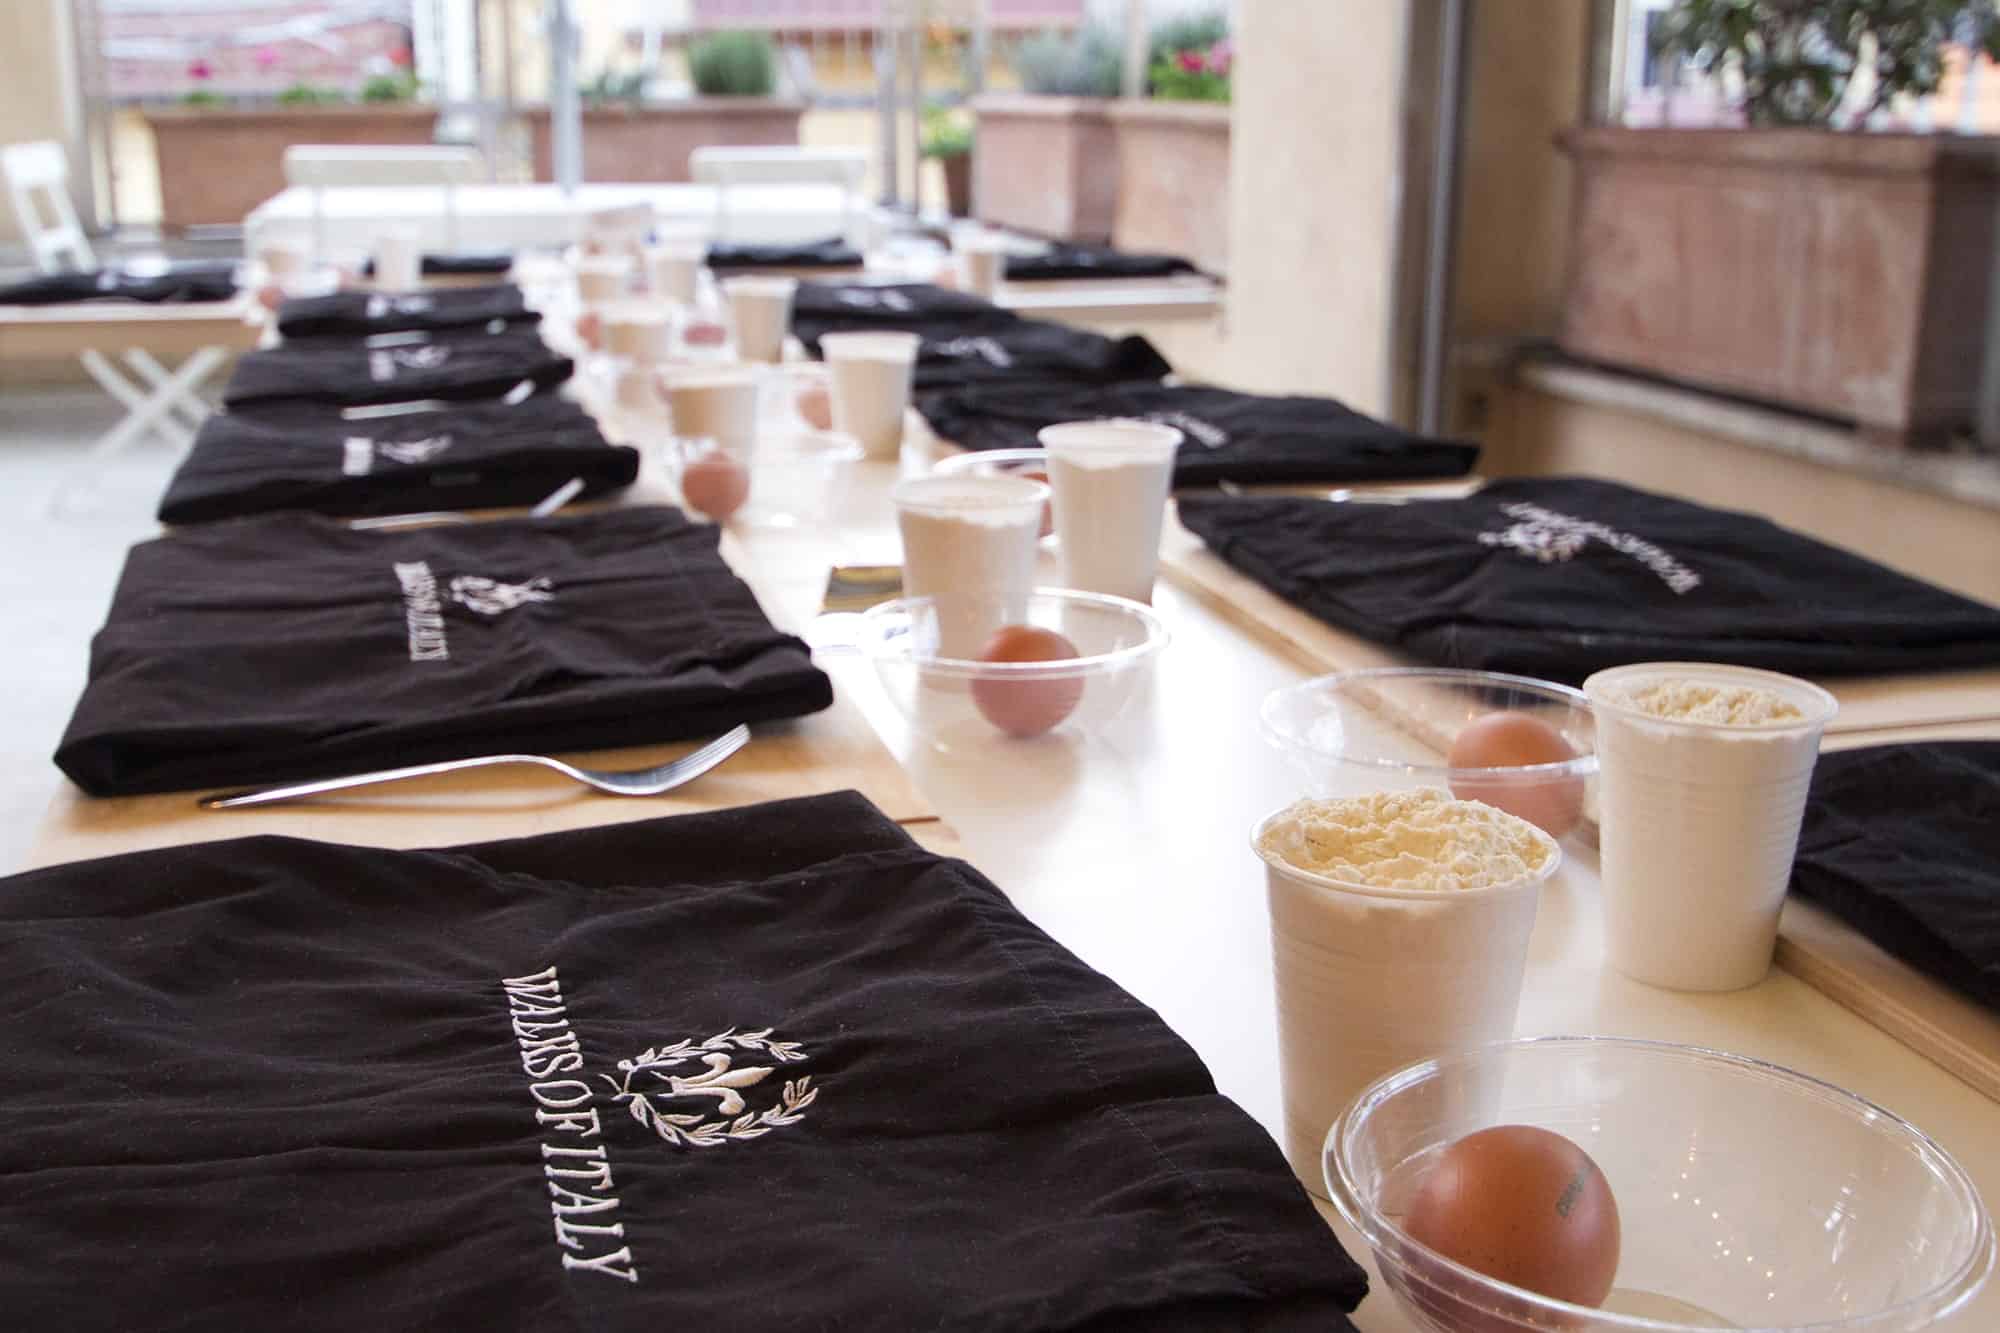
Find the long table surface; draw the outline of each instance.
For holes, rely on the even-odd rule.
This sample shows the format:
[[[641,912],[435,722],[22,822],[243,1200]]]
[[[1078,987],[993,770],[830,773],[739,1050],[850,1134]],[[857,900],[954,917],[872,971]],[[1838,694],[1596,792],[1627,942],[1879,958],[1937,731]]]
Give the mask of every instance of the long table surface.
[[[1247,847],[1251,824],[1299,794],[1292,771],[1257,735],[1257,707],[1266,693],[1311,674],[1300,658],[1246,633],[1207,599],[1163,580],[1154,603],[1174,634],[1129,731],[1087,743],[1062,736],[936,751],[915,735],[862,658],[828,656],[844,716],[864,718],[908,776],[914,834],[931,847],[964,855],[992,878],[1031,920],[1155,1009],[1206,1060],[1219,1086],[1275,1134],[1280,1123],[1278,1060],[1262,867]],[[1523,1033],[1607,1033],[1698,1043],[1785,1064],[1851,1089],[1914,1121],[1959,1158],[1989,1200],[2000,1200],[2000,1105],[1783,970],[1747,990],[1717,995],[1673,993],[1632,982],[1604,965],[1595,856],[1576,847],[1541,898],[1517,1029]],[[928,467],[927,448],[910,447],[900,463],[860,463],[843,512],[810,527],[736,533],[731,555],[781,625],[811,614],[829,564],[895,564],[900,554],[886,491],[899,475]],[[575,795],[553,825],[502,804],[474,809],[451,787],[444,812],[358,810],[246,813],[260,831],[299,831],[356,842],[443,843],[670,812],[678,805]],[[42,829],[38,859],[98,855],[237,830],[158,797],[99,804],[71,796],[57,801]],[[1366,1333],[1411,1333],[1415,1328],[1379,1281],[1355,1322]],[[1970,1331],[2000,1327],[2000,1287],[1992,1287],[1945,1327]],[[827,789],[856,784],[830,749],[790,773]],[[773,743],[762,737],[732,763],[750,760]],[[1367,1262],[1365,1247],[1336,1223],[1351,1252]],[[727,795],[761,800],[749,781]],[[1058,575],[1051,556],[1043,553],[1045,581]]]

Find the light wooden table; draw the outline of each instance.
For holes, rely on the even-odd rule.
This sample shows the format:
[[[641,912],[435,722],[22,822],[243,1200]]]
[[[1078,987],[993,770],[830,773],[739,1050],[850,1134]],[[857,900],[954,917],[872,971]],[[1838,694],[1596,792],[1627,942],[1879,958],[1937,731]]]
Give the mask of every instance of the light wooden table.
[[[1157,1011],[1206,1061],[1219,1087],[1273,1132],[1280,1125],[1278,1065],[1262,867],[1247,847],[1252,823],[1299,794],[1290,767],[1258,738],[1257,711],[1264,694],[1313,673],[1300,655],[1247,632],[1207,596],[1163,581],[1154,602],[1175,635],[1125,734],[1088,743],[1059,736],[936,752],[915,735],[862,659],[828,658],[842,708],[866,719],[907,773],[922,812],[909,828],[927,847],[964,856],[990,876],[1032,921]],[[1523,1033],[1608,1033],[1698,1043],[1778,1062],[1849,1088],[1914,1121],[1959,1158],[1990,1201],[2000,1201],[2000,1105],[1783,970],[1750,989],[1723,995],[1674,994],[1627,980],[1603,963],[1596,863],[1587,848],[1576,850],[1542,895],[1517,1030]],[[896,563],[899,551],[886,492],[901,472],[926,468],[922,449],[909,448],[901,464],[861,463],[841,514],[801,530],[737,534],[729,549],[780,625],[809,615],[829,564]],[[134,804],[127,816],[78,827],[72,802],[58,802],[42,846],[71,854],[103,854],[148,844],[165,809]],[[424,815],[397,815],[398,843],[528,833],[512,810],[453,811],[449,836],[418,837]],[[1414,1328],[1380,1282],[1355,1321],[1367,1333],[1413,1333]],[[379,839],[387,822],[365,811],[315,816],[316,836]],[[1948,1326],[1966,1333],[2000,1328],[2000,1288],[1991,1288]],[[584,800],[574,823],[629,817],[635,802]],[[1042,578],[1053,582],[1058,571],[1045,553]],[[1343,1231],[1343,1241],[1365,1262],[1365,1249]],[[849,784],[822,773],[823,788]]]

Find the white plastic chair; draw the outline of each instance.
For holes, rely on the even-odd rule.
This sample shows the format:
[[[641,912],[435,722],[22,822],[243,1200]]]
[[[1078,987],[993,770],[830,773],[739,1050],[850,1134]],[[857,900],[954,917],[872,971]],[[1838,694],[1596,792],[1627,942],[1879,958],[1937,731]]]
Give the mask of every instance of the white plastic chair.
[[[97,259],[77,217],[68,190],[68,161],[63,145],[54,141],[34,141],[0,147],[0,173],[4,175],[16,219],[41,272],[62,272],[66,256],[69,268],[84,270],[97,268]]]
[[[862,149],[778,147],[701,147],[690,153],[690,174],[695,182],[713,187],[716,193],[714,235],[717,240],[732,240],[730,225],[730,191],[735,186],[790,185],[825,185],[842,190],[841,231],[851,242],[855,237],[857,217],[861,210],[863,181],[869,157]]]
[[[328,188],[398,186],[436,186],[439,190],[448,252],[460,247],[456,188],[485,177],[484,159],[476,148],[453,146],[361,145],[292,145],[284,152],[283,165],[288,184],[312,190],[313,247],[315,260],[324,249],[324,194]]]

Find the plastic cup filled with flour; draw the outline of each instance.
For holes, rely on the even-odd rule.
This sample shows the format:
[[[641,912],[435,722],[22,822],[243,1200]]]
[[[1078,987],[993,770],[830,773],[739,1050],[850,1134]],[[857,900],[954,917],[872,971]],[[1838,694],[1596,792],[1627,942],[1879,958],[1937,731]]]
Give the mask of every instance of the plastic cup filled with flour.
[[[1150,603],[1156,573],[1165,504],[1171,489],[1176,451],[1183,437],[1178,429],[1144,421],[1106,420],[1060,424],[1042,429],[1037,437],[1046,450],[1055,524],[1062,551],[1066,587]]]
[[[371,253],[374,287],[385,292],[403,292],[417,290],[421,285],[421,233],[414,226],[390,226],[378,228],[373,237]]]
[[[667,407],[674,436],[681,440],[706,439],[746,459],[754,450],[758,417],[759,383],[755,369],[746,365],[712,365],[686,368],[676,367],[659,372],[658,385]]]
[[[957,261],[957,277],[962,290],[990,299],[997,293],[1004,277],[1007,246],[1006,238],[998,233],[975,230],[968,230],[954,234],[952,242]]]
[[[578,259],[575,268],[575,277],[579,301],[585,305],[600,305],[618,300],[626,295],[632,266],[630,256],[620,255],[586,256]]]
[[[1562,862],[1556,841],[1527,821],[1477,802],[1459,801],[1440,788],[1419,788],[1350,798],[1301,800],[1258,823],[1251,846],[1266,865],[1283,1099],[1283,1146],[1292,1168],[1310,1192],[1325,1197],[1320,1155],[1328,1128],[1368,1083],[1398,1068],[1512,1036],[1541,887]]]
[[[663,310],[644,302],[620,302],[603,307],[601,313],[604,349],[613,357],[637,366],[651,366],[667,354],[670,329],[668,317]]]
[[[655,298],[680,307],[695,305],[699,292],[700,274],[706,259],[706,250],[701,244],[693,242],[667,242],[645,248],[644,255],[649,286]]]
[[[1766,671],[1698,663],[1649,663],[1598,671],[1583,684],[1595,716],[1605,937],[1609,961],[1635,980],[1679,990],[1722,991],[1753,985],[1767,974],[1821,734],[1838,707],[1830,694],[1808,682]]]
[[[933,656],[961,660],[978,659],[994,631],[1005,625],[1024,623],[1033,577],[1041,508],[1050,491],[1041,483],[1015,477],[930,476],[904,480],[891,492],[903,545],[903,592],[910,597],[930,597],[936,610],[937,642]]]
[[[753,275],[726,278],[720,284],[729,306],[738,355],[744,361],[776,363],[782,359],[784,342],[788,332],[796,279]]]
[[[905,413],[910,401],[915,361],[921,341],[917,334],[904,332],[827,333],[820,338],[821,353],[829,370],[833,429],[859,440],[868,458],[897,458],[903,438]]]

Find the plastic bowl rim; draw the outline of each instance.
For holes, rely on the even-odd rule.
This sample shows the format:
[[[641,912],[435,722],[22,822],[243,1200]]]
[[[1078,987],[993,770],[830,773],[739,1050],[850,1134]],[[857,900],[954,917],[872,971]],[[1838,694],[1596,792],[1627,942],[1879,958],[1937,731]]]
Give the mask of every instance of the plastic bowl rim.
[[[1280,725],[1273,716],[1281,702],[1333,684],[1378,679],[1438,678],[1457,683],[1499,685],[1555,694],[1589,714],[1593,712],[1590,699],[1578,688],[1522,675],[1460,668],[1386,667],[1333,672],[1269,691],[1259,709],[1260,730],[1267,742],[1285,751],[1311,759],[1408,774],[1438,775],[1439,784],[1448,786],[1451,778],[1509,784],[1542,784],[1557,779],[1584,779],[1598,772],[1599,760],[1595,749],[1570,759],[1532,765],[1465,768],[1381,758],[1328,753]]]
[[[1900,1327],[1898,1316],[1923,1316],[1932,1324],[1958,1311],[1982,1289],[1994,1270],[1997,1256],[1993,1222],[1975,1183],[1960,1163],[1932,1137],[1906,1119],[1839,1085],[1772,1062],[1708,1047],[1643,1038],[1580,1034],[1552,1034],[1508,1039],[1405,1066],[1371,1082],[1335,1120],[1322,1143],[1322,1173],[1331,1203],[1380,1261],[1386,1243],[1415,1252],[1466,1286],[1471,1294],[1496,1291],[1539,1314],[1591,1321],[1581,1325],[1614,1333],[1700,1333],[1706,1326],[1619,1314],[1546,1297],[1495,1279],[1454,1261],[1418,1241],[1362,1200],[1358,1183],[1350,1177],[1345,1147],[1367,1114],[1389,1098],[1451,1066],[1464,1066],[1504,1051],[1542,1047],[1576,1046],[1634,1051],[1700,1063],[1718,1064],[1779,1082],[1858,1112],[1858,1118],[1892,1125],[1971,1207],[1974,1225],[1965,1256],[1951,1274],[1922,1294],[1857,1316],[1799,1324],[1746,1326],[1746,1333],[1849,1333]],[[1481,1304],[1480,1312],[1508,1319],[1504,1312]]]
[[[902,662],[948,677],[1025,680],[1057,679],[1102,673],[1153,656],[1170,642],[1171,636],[1164,620],[1147,605],[1125,598],[1076,590],[1038,587],[1030,592],[1030,601],[1047,600],[1123,613],[1147,629],[1143,641],[1107,652],[1072,658],[1026,662],[990,662],[973,659],[917,656],[905,650],[882,651],[882,626],[896,615],[908,615],[912,609],[936,604],[932,596],[908,596],[881,603],[860,613],[862,628],[859,645],[864,654],[879,665]]]

